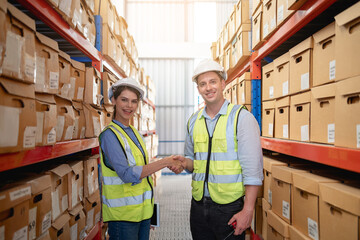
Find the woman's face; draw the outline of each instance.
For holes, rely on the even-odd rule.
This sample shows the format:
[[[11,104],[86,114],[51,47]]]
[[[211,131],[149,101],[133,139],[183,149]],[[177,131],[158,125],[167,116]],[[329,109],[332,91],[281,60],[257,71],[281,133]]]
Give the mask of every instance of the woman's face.
[[[116,99],[113,98],[113,104],[117,105],[116,106],[116,114],[115,119],[119,121],[125,125],[129,125],[130,121],[130,120],[134,115],[138,106],[139,102],[138,98],[136,94],[130,90],[126,89],[124,89]]]

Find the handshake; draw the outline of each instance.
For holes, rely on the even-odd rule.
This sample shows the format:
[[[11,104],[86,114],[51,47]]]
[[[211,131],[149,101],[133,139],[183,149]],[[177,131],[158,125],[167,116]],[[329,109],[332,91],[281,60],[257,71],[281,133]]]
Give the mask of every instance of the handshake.
[[[187,159],[184,157],[180,155],[174,155],[167,157],[163,158],[163,162],[164,160],[166,162],[166,166],[172,171],[176,174],[182,173],[181,172],[185,169],[186,169],[188,164],[187,163]]]

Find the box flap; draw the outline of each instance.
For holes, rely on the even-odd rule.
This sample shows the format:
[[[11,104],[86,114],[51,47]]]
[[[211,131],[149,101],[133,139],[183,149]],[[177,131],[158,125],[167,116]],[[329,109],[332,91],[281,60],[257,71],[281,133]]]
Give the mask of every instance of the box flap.
[[[84,169],[83,162],[84,161],[79,161],[75,162],[69,163],[69,165],[74,173],[76,174],[80,174],[83,170]]]
[[[237,82],[240,83],[245,80],[251,80],[251,73],[249,72],[245,72],[244,74],[239,77],[238,78]]]
[[[262,67],[263,74],[266,73],[270,72],[274,70],[274,61],[270,63],[269,63],[266,65]]]
[[[238,33],[239,34],[243,32],[250,32],[251,30],[251,23],[242,23],[241,27],[239,28]]]
[[[336,23],[340,26],[342,26],[346,24],[359,17],[360,17],[360,10],[359,12],[360,6],[360,2],[358,2],[351,7],[347,9],[339,14],[335,16]]]
[[[254,13],[252,18],[254,22],[254,18],[255,19],[261,15],[263,11],[263,5],[262,3],[259,7]]]
[[[271,100],[273,101],[268,101],[262,102],[263,106],[263,109],[274,109],[275,107],[275,100]]]
[[[51,48],[55,51],[57,52],[59,51],[58,44],[57,42],[52,39],[49,38],[42,34],[38,32],[36,32],[36,36],[37,38],[42,44]]]
[[[77,102],[73,101],[72,104],[75,109],[79,111],[82,110],[83,110],[83,106],[82,102]]]
[[[8,13],[9,11],[11,15],[20,21],[25,25],[31,29],[31,30],[36,31],[36,27],[35,22],[32,18],[29,17],[18,9],[11,4],[9,3],[8,2],[7,7]]]
[[[129,28],[128,27],[128,25],[125,19],[121,16],[119,16],[119,18],[123,25],[124,24],[125,25],[125,29]]]
[[[312,239],[306,236],[294,227],[295,226],[290,225],[289,227],[289,231],[290,239],[297,240],[310,240]]]
[[[278,67],[284,64],[289,62],[290,58],[290,54],[291,53],[287,52],[286,53],[277,58],[273,61],[274,63],[274,68]]]
[[[358,93],[360,93],[360,75],[358,76],[352,77],[336,83],[336,90],[337,94],[342,95],[348,95]]]
[[[27,183],[23,183],[17,182],[15,183],[11,183],[0,187],[0,212],[1,212],[14,206],[20,203],[29,199],[30,199],[31,195],[31,186]]]
[[[43,93],[35,93],[35,99],[39,101],[51,104],[56,104],[56,102],[54,96],[55,95]]]
[[[285,107],[290,105],[290,98],[288,95],[287,97],[281,98],[276,100],[275,103],[276,108],[278,108]]]
[[[31,188],[31,191],[33,195],[38,193],[48,188],[51,188],[51,180],[50,175],[43,174],[45,175],[35,176],[30,178],[25,181],[29,184],[30,184]]]
[[[74,68],[75,68],[81,71],[85,72],[85,64],[72,59],[71,60],[71,64],[73,67]]]
[[[309,49],[312,49],[313,47],[313,38],[311,35],[310,37],[306,39],[294,47],[289,50],[291,58]]]
[[[342,209],[351,213],[355,215],[360,216],[360,189],[358,188],[351,187],[341,183],[319,183],[320,191],[320,197],[326,202],[334,206]]]
[[[114,111],[114,106],[112,105],[104,105],[104,107],[105,111],[109,113],[113,113]]]
[[[116,76],[113,75],[107,72],[106,71],[106,75],[109,79],[111,81],[114,83],[117,81],[119,80],[117,79]]]
[[[338,181],[334,179],[328,178],[314,174],[307,172],[294,172],[293,174],[293,178],[294,186],[304,191],[308,192],[317,196],[319,196],[319,183],[324,182],[338,182]]]
[[[59,56],[66,60],[70,63],[71,61],[70,55],[69,55],[64,52],[60,50],[59,51]]]
[[[28,98],[35,99],[35,85],[33,84],[27,84],[8,79],[2,78],[0,76],[0,85],[2,85],[6,92],[9,94],[17,96],[24,97]]]
[[[98,194],[99,196],[99,191],[95,191],[91,196],[87,197],[88,202],[93,203],[97,201],[98,199],[99,201],[99,197]]]
[[[316,99],[328,98],[335,97],[335,83],[331,83],[333,84],[329,84],[317,87],[312,88],[311,91],[312,97]]]
[[[267,213],[267,220],[269,225],[271,226],[279,233],[284,237],[287,238],[289,237],[289,224],[288,224],[274,213],[272,210],[268,210]]]
[[[314,42],[317,43],[321,42],[333,36],[335,36],[335,22],[332,22],[332,23],[328,25],[324,28],[314,34],[313,33]]]
[[[77,206],[70,211],[69,210],[70,215],[75,216],[81,211],[82,211],[83,207],[82,204],[78,204]]]
[[[68,106],[71,106],[72,105],[72,101],[71,100],[58,95],[55,95],[55,100],[57,105],[60,104]]]
[[[286,166],[281,166],[275,165],[274,167],[273,165],[271,169],[272,173],[272,177],[287,183],[292,184],[293,184],[292,174],[296,172],[305,172],[305,170],[297,169]]]
[[[67,213],[65,213],[59,217],[52,225],[52,227],[56,229],[56,230],[60,230],[68,221],[69,223],[70,217],[71,216]]]
[[[263,156],[263,168],[269,172],[272,172],[272,166],[286,166],[287,164],[283,162]]]
[[[291,97],[290,101],[292,106],[304,104],[312,102],[311,101],[311,91],[306,91],[308,92],[301,93],[291,96]]]
[[[262,198],[262,206],[263,210],[267,211],[271,209],[271,205],[269,204],[265,198]]]
[[[61,165],[57,167],[50,170],[50,172],[51,172],[59,176],[59,177],[63,177],[64,176],[70,172],[72,170],[68,164],[61,164]]]

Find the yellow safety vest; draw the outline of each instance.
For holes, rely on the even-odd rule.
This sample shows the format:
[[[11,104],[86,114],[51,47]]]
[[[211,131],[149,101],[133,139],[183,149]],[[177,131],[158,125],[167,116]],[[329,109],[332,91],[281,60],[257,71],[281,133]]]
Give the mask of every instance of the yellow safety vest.
[[[100,152],[102,179],[102,213],[104,222],[111,221],[124,221],[139,222],[151,218],[153,214],[153,182],[151,177],[143,178],[140,183],[133,185],[130,183],[124,183],[119,177],[116,172],[106,166],[104,162],[104,157],[101,150]],[[148,164],[148,156],[145,145],[140,135],[137,130],[130,126],[138,139],[145,154],[145,160],[141,151],[122,128],[115,123],[111,122],[103,131],[101,135],[105,130],[109,129],[113,131],[117,137],[126,155],[129,166],[143,166]]]
[[[242,179],[242,169],[237,154],[237,139],[236,132],[238,115],[243,106],[234,108],[234,104],[229,104],[227,108],[227,114],[219,117],[211,139],[209,135],[206,124],[205,119],[202,115],[202,110],[198,112],[192,131],[192,137],[194,144],[194,167],[192,179],[192,194],[195,200],[199,201],[203,198],[204,188],[204,182],[207,181],[210,195],[213,201],[219,204],[225,204],[233,202],[244,195],[245,191]],[[235,114],[235,118],[233,117],[229,118],[230,114]]]

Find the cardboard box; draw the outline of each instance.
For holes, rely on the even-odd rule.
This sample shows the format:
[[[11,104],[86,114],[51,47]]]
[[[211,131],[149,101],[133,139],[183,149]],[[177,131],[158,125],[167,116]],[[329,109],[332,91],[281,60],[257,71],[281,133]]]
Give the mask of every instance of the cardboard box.
[[[231,62],[231,47],[232,46],[228,45],[225,50],[225,64],[224,69],[225,67],[225,71],[228,71],[231,67],[232,69]]]
[[[111,122],[113,118],[114,107],[112,105],[110,106],[104,105],[104,110],[105,120],[104,125],[105,127],[109,125]],[[133,125],[134,127],[138,127],[138,125]],[[134,118],[135,120],[135,115],[137,115],[135,112]]]
[[[58,94],[59,84],[59,50],[57,42],[43,35],[36,31],[36,68],[35,91],[38,92],[42,92],[54,94]]]
[[[85,214],[83,210],[83,206],[80,204],[68,213],[70,213],[70,222],[69,220],[70,233],[71,239],[79,240],[83,239],[87,236],[85,226],[86,228],[86,218]]]
[[[359,239],[360,235],[360,225],[359,221],[360,211],[360,189],[348,186],[341,183],[322,183],[319,185],[320,189],[320,235],[322,239]]]
[[[231,84],[231,94],[232,94],[231,98],[233,102],[232,103],[234,104],[238,104],[237,93],[237,89],[239,86],[237,80],[239,78],[234,79],[230,84]]]
[[[108,98],[108,91],[113,84],[118,80],[115,76],[107,72],[105,72],[101,75],[103,75],[103,89],[104,105],[112,105],[111,101],[112,100]]]
[[[254,223],[252,227],[253,230],[256,234],[261,235],[262,233],[263,216],[262,207],[262,198],[257,198],[256,200],[254,216],[253,221]]]
[[[235,33],[237,32],[236,25],[236,8],[234,4],[234,9],[231,13],[229,18],[228,29],[228,38],[230,42],[231,42],[234,37]]]
[[[31,149],[35,147],[36,133],[36,122],[35,99],[34,85],[31,85],[15,81],[3,78],[0,78],[0,119],[1,119],[0,124],[1,133],[0,140],[0,153],[15,152]]]
[[[50,234],[48,229],[46,232],[37,238],[37,240],[51,240]]]
[[[274,137],[274,133],[275,113],[275,100],[271,101],[262,102],[262,136],[267,137]]]
[[[246,72],[236,80],[238,85],[237,88],[237,103],[241,105],[251,104],[251,77],[250,72]]]
[[[269,38],[276,28],[277,26],[277,21],[276,23],[277,17],[276,19],[277,5],[276,0],[264,0],[263,3],[263,23],[262,27],[263,39],[265,39]]]
[[[88,9],[91,11],[92,15],[95,15],[98,13],[95,14],[95,0],[84,0],[85,3]]]
[[[75,117],[74,112],[71,101],[68,100],[57,96],[55,96],[56,105],[57,109],[57,116],[56,137],[56,141],[59,142],[63,141],[70,140],[72,139],[75,123]]]
[[[27,217],[28,215],[28,206],[29,202],[28,201],[31,197],[31,187],[29,184],[25,183],[14,183],[12,184],[8,184],[1,186],[0,191],[0,212],[2,213],[7,210],[9,210],[15,206],[25,202],[27,203]],[[27,224],[27,219],[29,218],[26,218],[26,226]]]
[[[95,225],[96,224],[100,221],[101,213],[101,207],[100,194],[98,189],[96,192],[95,192],[90,196],[85,198],[84,209],[86,217],[86,232],[89,233]]]
[[[69,205],[68,204],[68,175],[71,171],[70,165],[66,164],[62,164],[46,172],[47,175],[50,175],[51,179],[51,191],[52,213],[52,223],[54,223],[63,213],[67,211]]]
[[[101,118],[101,117],[103,114],[101,110],[102,109],[97,109],[88,104],[86,104],[84,103],[83,105],[85,117],[85,125],[86,123],[85,132],[85,137],[88,138],[98,137],[100,134],[102,129]]]
[[[357,27],[360,21],[360,10],[359,12],[360,3],[358,2],[351,7],[339,14],[335,16],[336,25],[335,29],[336,41],[335,50],[336,72],[336,81],[342,80],[351,77],[355,76],[360,75],[360,69],[357,64],[360,60],[360,48],[359,44],[360,38],[360,29]]]
[[[250,8],[252,8],[251,11],[252,15],[254,16],[257,10],[261,7],[262,7],[262,2],[264,1],[260,0],[250,0],[253,2],[251,3],[250,4]]]
[[[238,0],[238,1],[235,6],[235,11],[236,11],[235,15],[236,19],[235,23],[236,29],[237,31],[242,25],[243,24],[251,24],[251,19],[252,13],[250,7],[249,1],[253,1],[251,0]]]
[[[301,231],[300,232],[313,239],[320,239],[319,218],[319,183],[330,182],[337,182],[337,180],[327,178],[320,176],[307,172],[300,172],[298,173],[293,173],[294,190],[293,193],[294,194],[293,199],[293,219],[292,223],[294,227]]]
[[[253,50],[257,50],[262,45],[263,41],[263,18],[262,13],[263,15],[263,9],[262,4],[256,11],[253,15],[252,20],[252,48]]]
[[[228,21],[224,24],[223,29],[223,33],[222,37],[224,38],[222,38],[223,44],[223,48],[224,50],[228,47],[229,41],[228,27],[229,21]]]
[[[7,0],[0,0],[0,11],[3,11],[5,14],[7,10]]]
[[[71,59],[69,55],[64,52],[60,50],[59,51],[59,82],[58,95],[59,95],[64,98],[71,99],[69,95],[70,89],[71,89],[70,78]]]
[[[285,240],[289,239],[290,235],[289,234],[289,224],[284,221],[275,214],[272,210],[268,210],[267,213],[268,228],[267,229],[267,238],[273,240],[271,239],[278,240],[278,239]]]
[[[232,50],[233,66],[238,66],[240,65],[247,60],[248,60],[251,54],[251,40],[250,42],[251,36],[251,24],[243,24],[240,28],[236,34],[236,37],[233,39],[232,44]]]
[[[83,182],[84,176],[84,170],[83,161],[75,161],[77,162],[72,162],[68,163],[71,169],[67,176],[68,176],[68,201],[69,199],[68,209],[70,210],[74,209],[76,205],[80,204],[83,200],[84,196],[84,186]]]
[[[312,80],[313,58],[313,39],[314,38],[310,37],[305,40],[294,47],[290,49],[290,87],[289,89],[291,94],[294,94],[303,91],[309,90],[312,86]]]
[[[332,82],[334,82],[336,69],[335,52],[336,39],[335,36],[335,21],[313,35],[314,41],[313,60],[314,58],[313,69],[313,86],[317,86]]]
[[[0,69],[1,75],[14,79],[28,83],[35,83],[35,69],[36,65],[35,54],[35,21],[22,12],[11,4],[7,3],[6,28],[3,26],[6,32],[0,39],[0,46],[4,46],[5,53],[3,61],[0,61]]]
[[[59,4],[58,3],[59,6],[55,8],[63,18],[71,27],[71,28],[76,29],[79,24],[81,28],[81,12],[80,14],[81,9],[80,0],[58,0]]]
[[[94,16],[88,11],[84,11],[87,13],[83,15],[86,17],[83,20],[83,29],[84,37],[94,46],[95,46],[96,34],[96,29]]]
[[[57,219],[52,225],[49,231],[51,239],[66,240],[70,239],[70,226],[69,228],[70,215],[66,212]]]
[[[262,227],[262,236],[264,240],[268,239],[267,236],[267,229],[268,225],[267,214],[267,210],[268,212],[271,208],[271,206],[263,197],[262,199],[262,210],[263,216],[262,220],[263,218]]]
[[[1,0],[0,5],[0,25],[1,29],[6,29],[6,21],[7,5],[7,1],[3,0]],[[1,31],[0,36],[0,56],[5,56],[6,48],[6,31]],[[0,69],[2,69],[3,61],[3,57],[1,57],[0,60]]]
[[[70,81],[71,87],[69,93],[69,95],[72,100],[79,101],[83,101],[84,97],[85,79],[85,64],[71,59],[71,74]]]
[[[272,62],[262,67],[262,101],[265,101],[274,99],[274,62]]]
[[[128,37],[127,36],[127,30],[128,26],[126,21],[123,17],[116,14],[115,19],[115,36],[122,42],[124,42],[124,38]]]
[[[232,98],[232,94],[231,90],[232,92],[231,84],[227,84],[225,87],[224,92],[224,98],[230,102],[232,102],[231,96]]]
[[[29,240],[36,239],[47,232],[51,226],[51,179],[49,175],[42,175],[40,176],[34,176],[25,180],[31,187],[31,196],[29,206],[29,227],[28,231],[29,235]]]
[[[115,22],[115,16],[114,18],[115,11],[115,7],[110,0],[95,0],[95,15],[101,15],[101,16],[103,20],[103,24],[106,24],[112,32],[114,32]]]
[[[272,211],[275,213],[286,222],[290,225],[292,223],[294,203],[293,205],[293,195],[294,191],[293,186],[293,179],[292,174],[298,172],[305,172],[305,170],[298,169],[292,168],[285,166],[272,166],[272,175],[273,179],[272,179],[270,188],[272,192]]]
[[[277,19],[277,27],[280,27],[294,12],[293,10],[289,10],[288,7],[288,2],[291,0],[277,0],[277,11],[276,15]]]
[[[321,143],[334,144],[335,140],[335,92],[336,90],[335,83],[324,85],[323,86],[315,87],[311,89],[311,109],[310,138],[311,142],[317,142]]]
[[[95,155],[90,158],[84,161],[84,197],[89,197],[95,193],[99,188],[98,171],[98,162],[97,157],[98,159],[99,155]]]
[[[308,142],[310,141],[310,131],[311,133],[310,124],[310,114],[311,92],[309,91],[297,94],[290,97],[291,106],[290,107],[290,139],[299,141]]]
[[[291,10],[297,10],[301,8],[302,6],[307,0],[288,0],[288,9]]]
[[[275,138],[278,138],[289,139],[289,133],[290,125],[289,127],[290,121],[289,119],[290,115],[290,97],[283,97],[285,98],[277,99],[275,102],[275,109],[276,107],[275,116]]]
[[[293,240],[310,240],[312,239],[308,237],[295,228],[295,227],[290,225],[289,227],[289,231],[290,239]]]
[[[291,53],[287,52],[273,61],[274,63],[274,73],[273,77],[274,85],[274,98],[278,98],[289,95],[290,75],[290,54]]]
[[[360,148],[360,114],[354,114],[360,111],[359,97],[360,89],[360,75],[336,83],[335,110],[335,146],[344,147],[356,148]]]
[[[87,103],[100,107],[100,104],[103,98],[101,94],[101,75],[99,71],[92,67],[88,67],[90,68],[86,68],[86,76],[85,89],[84,102]]]
[[[283,162],[264,156],[263,159],[264,180],[264,184],[263,182],[264,188],[264,198],[268,203],[270,206],[271,208],[272,202],[272,192],[271,188],[272,176],[272,167],[275,166],[286,166],[287,164]]]
[[[41,93],[35,93],[36,103],[36,117],[37,121],[36,138],[36,145],[39,146],[52,145],[56,143],[56,137],[57,115],[57,109],[55,99],[53,95]]]
[[[74,113],[74,129],[72,139],[84,139],[85,137],[85,130],[86,126],[84,109],[83,108],[83,104],[78,102],[72,102]]]

